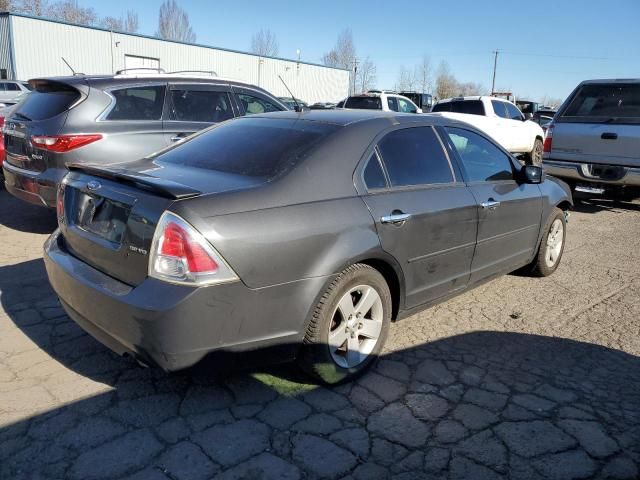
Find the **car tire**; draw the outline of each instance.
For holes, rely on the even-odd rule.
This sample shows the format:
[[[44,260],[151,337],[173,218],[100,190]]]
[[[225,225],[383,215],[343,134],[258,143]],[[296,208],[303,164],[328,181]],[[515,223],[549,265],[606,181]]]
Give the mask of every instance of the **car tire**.
[[[543,141],[539,138],[535,138],[534,145],[532,151],[525,155],[525,164],[528,165],[542,166],[543,150],[544,146],[543,145]]]
[[[385,279],[377,270],[366,264],[354,264],[343,271],[330,283],[315,307],[308,323],[302,349],[298,358],[298,363],[304,371],[326,384],[337,384],[354,378],[363,372],[376,360],[386,340],[391,319],[392,303],[390,291]],[[366,300],[363,306],[360,300]]]
[[[564,212],[559,208],[555,208],[544,229],[544,234],[540,243],[536,256],[530,266],[530,271],[533,276],[544,277],[551,275],[558,267],[560,263],[564,249],[566,237],[566,217]]]

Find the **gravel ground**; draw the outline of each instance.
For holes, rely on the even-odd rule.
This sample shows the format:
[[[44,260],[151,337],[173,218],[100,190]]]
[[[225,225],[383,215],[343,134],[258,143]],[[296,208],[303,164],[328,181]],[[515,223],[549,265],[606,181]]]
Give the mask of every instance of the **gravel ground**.
[[[393,325],[386,351],[373,370],[354,383],[330,389],[309,384],[290,366],[213,375],[204,368],[169,376],[113,355],[67,318],[48,284],[41,257],[41,244],[56,225],[52,212],[22,204],[0,189],[0,479],[209,479],[385,478],[554,479],[603,478],[638,479],[640,472],[640,202],[621,203],[604,200],[582,200],[571,217],[564,259],[558,271],[546,280],[509,275]]]

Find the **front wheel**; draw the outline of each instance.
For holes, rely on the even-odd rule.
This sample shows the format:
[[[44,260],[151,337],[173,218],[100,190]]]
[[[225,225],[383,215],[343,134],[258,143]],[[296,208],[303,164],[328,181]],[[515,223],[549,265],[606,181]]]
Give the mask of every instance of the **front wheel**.
[[[364,264],[356,264],[347,268],[334,279],[322,296],[315,308],[308,326],[299,360],[300,366],[307,372],[328,384],[336,384],[352,378],[364,371],[378,356],[386,339],[390,322],[392,303],[389,288],[383,276],[376,269]]]
[[[564,249],[566,234],[566,219],[565,214],[560,208],[555,208],[546,227],[544,235],[540,244],[538,252],[534,260],[531,265],[531,271],[534,276],[546,276],[550,275],[556,270],[559,265]]]
[[[526,155],[525,160],[525,164],[528,165],[542,166],[543,150],[543,141],[539,138],[535,138],[534,145],[532,151]]]

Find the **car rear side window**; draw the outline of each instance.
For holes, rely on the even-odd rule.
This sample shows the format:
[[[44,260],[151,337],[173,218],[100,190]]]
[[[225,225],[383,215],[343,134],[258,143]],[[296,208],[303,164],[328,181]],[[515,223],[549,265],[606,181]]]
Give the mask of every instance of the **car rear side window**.
[[[493,109],[496,115],[502,118],[509,118],[509,114],[508,116],[505,106],[505,103],[500,101],[494,100],[491,101]]]
[[[398,102],[396,97],[388,97],[387,100],[388,106],[391,111],[399,111],[398,108]]]
[[[385,176],[378,158],[377,154],[373,153],[368,162],[364,170],[363,177],[365,183],[368,189],[376,189],[385,188],[387,187]]]
[[[446,131],[453,146],[458,152],[469,181],[473,182],[480,181],[488,181],[513,180],[513,174],[511,161],[507,155],[490,141],[479,135],[469,130],[453,127],[446,127]]]
[[[158,162],[167,163],[252,177],[261,177],[267,180],[275,177],[291,169],[310,154],[323,140],[340,127],[336,125],[318,122],[281,119],[245,117],[221,124],[202,133],[155,156]]]
[[[148,121],[161,120],[166,87],[163,85],[140,86],[120,89],[111,91],[111,95],[115,98],[115,104],[107,116],[105,120],[139,120]]]
[[[382,106],[380,97],[349,97],[345,103],[345,108],[358,109],[381,110]]]
[[[568,105],[561,114],[559,120],[564,120],[588,122],[631,123],[640,123],[640,83],[617,84],[588,84],[583,86],[576,92]]]
[[[231,105],[229,95],[225,92],[207,90],[185,89],[176,89],[170,89],[170,95],[171,107],[169,116],[170,120],[181,121],[215,123],[224,121],[234,116]]]
[[[478,100],[460,100],[454,101],[440,103],[433,107],[432,112],[450,112],[480,115],[485,115],[485,110],[482,101]]]
[[[392,186],[396,187],[420,185],[449,183],[454,181],[453,175],[448,160],[434,131],[431,127],[414,127],[393,131],[388,134],[379,142],[378,146]]]
[[[6,86],[6,90],[9,91],[19,91],[20,89],[18,85],[14,83],[7,83]]]
[[[29,120],[44,120],[58,115],[64,112],[80,98],[80,93],[74,88],[69,85],[56,82],[47,81],[38,83],[32,91],[19,105],[15,113]]]

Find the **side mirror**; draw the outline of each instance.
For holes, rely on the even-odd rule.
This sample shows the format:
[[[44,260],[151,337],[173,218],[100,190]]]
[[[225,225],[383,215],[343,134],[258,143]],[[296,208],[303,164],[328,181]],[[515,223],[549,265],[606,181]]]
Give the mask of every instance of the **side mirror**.
[[[294,107],[294,111],[299,113],[304,111],[304,107],[300,105],[296,104]]]
[[[533,165],[526,165],[522,168],[521,172],[524,183],[533,184],[538,184],[542,183],[544,175],[543,168],[539,166]]]

